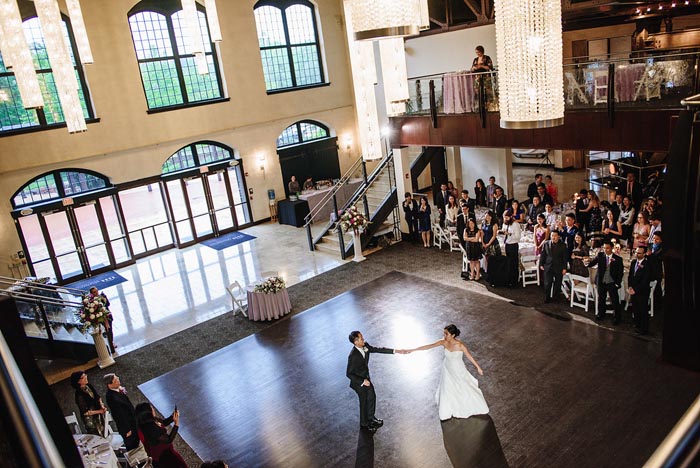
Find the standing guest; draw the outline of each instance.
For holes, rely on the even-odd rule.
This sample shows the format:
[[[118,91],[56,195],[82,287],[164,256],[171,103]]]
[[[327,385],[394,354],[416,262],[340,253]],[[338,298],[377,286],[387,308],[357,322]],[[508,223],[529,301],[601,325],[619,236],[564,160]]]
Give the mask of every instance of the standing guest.
[[[650,224],[648,223],[646,213],[641,210],[637,216],[637,222],[633,228],[633,243],[631,251],[632,253],[636,252],[636,248],[640,246],[647,247],[648,245],[648,240],[651,228]]]
[[[435,204],[439,214],[439,223],[441,227],[445,227],[445,207],[448,202],[450,193],[447,188],[447,184],[443,183],[440,187],[440,191],[437,192],[435,199]]]
[[[546,219],[546,224],[551,230],[555,230],[558,219],[557,214],[554,212],[552,203],[548,203],[543,206],[545,206],[545,212],[544,212]]]
[[[549,227],[545,223],[546,219],[543,213],[537,216],[537,224],[534,229],[535,255],[539,256],[541,253],[545,242],[549,239],[550,235],[550,231]]]
[[[661,219],[657,212],[653,212],[649,217],[650,226],[650,230],[649,235],[647,241],[647,246],[653,244],[653,237],[655,232],[662,231]]]
[[[471,72],[485,72],[493,70],[493,63],[491,58],[487,55],[485,55],[485,50],[483,46],[479,45],[475,48],[476,56],[473,61],[471,69]]]
[[[303,185],[303,190],[313,190],[315,185],[313,181],[313,180],[312,176],[308,176]]]
[[[88,381],[88,377],[86,373],[82,371],[76,371],[71,374],[70,381],[71,385],[75,390],[75,401],[80,413],[84,427],[87,433],[103,436],[106,409],[99,395],[95,389]]]
[[[594,193],[590,200],[590,217],[588,227],[588,237],[592,248],[597,248],[601,246],[603,238],[602,227],[603,219],[599,199]]]
[[[456,226],[456,219],[459,212],[459,207],[454,196],[450,193],[448,196],[448,201],[444,208],[445,212],[445,227],[452,227]]]
[[[611,193],[613,200],[610,205],[610,209],[612,210],[614,214],[616,219],[619,219],[623,205],[623,198],[624,198],[622,194],[618,193],[614,190],[612,190]]]
[[[544,281],[545,303],[548,303],[556,299],[561,289],[564,273],[565,275],[569,256],[567,248],[563,242],[560,242],[560,237],[557,231],[551,232],[551,240],[545,242],[540,257],[539,267],[544,273]]]
[[[662,257],[665,251],[663,244],[663,236],[662,231],[659,230],[655,232],[654,231],[652,243],[648,247],[647,251],[647,255],[659,258],[663,258]]]
[[[513,288],[517,285],[519,276],[519,243],[521,236],[521,231],[520,224],[514,221],[512,216],[512,212],[509,210],[504,213],[504,224],[501,231],[505,236],[505,248],[507,260],[508,276],[508,287]]]
[[[106,395],[106,402],[111,412],[113,418],[117,426],[118,431],[122,437],[127,451],[135,448],[139,446],[138,425],[136,420],[134,407],[121,384],[119,377],[112,373],[104,375],[103,380],[108,389]]]
[[[486,187],[482,179],[477,179],[475,183],[475,201],[477,206],[482,207],[487,206],[487,198]]]
[[[610,241],[603,244],[603,249],[594,259],[584,259],[584,263],[587,267],[598,266],[596,277],[596,284],[598,292],[598,309],[595,317],[597,321],[603,320],[605,316],[606,304],[606,299],[608,295],[614,308],[614,319],[613,324],[616,325],[621,322],[622,311],[621,310],[618,291],[622,283],[624,271],[623,262],[621,257],[613,253],[613,247]]]
[[[447,186],[449,192],[450,192],[454,197],[456,201],[459,197],[459,192],[455,187],[452,181],[448,181]]]
[[[647,334],[649,330],[648,309],[648,304],[651,287],[651,283],[654,279],[653,267],[645,256],[646,252],[643,247],[638,247],[636,251],[636,257],[631,263],[628,278],[628,294],[630,294],[635,324],[635,332],[643,335]]]
[[[486,202],[487,202],[485,206],[491,207],[495,196],[495,192],[497,187],[498,187],[495,183],[495,177],[490,175],[489,180],[489,184],[486,188]]]
[[[661,283],[664,273],[663,258],[665,251],[662,240],[663,236],[662,231],[656,231],[653,236],[653,241],[647,250],[646,256],[647,255],[653,268],[653,276],[652,280],[657,280],[657,286],[656,288],[657,292],[661,290]]]
[[[622,225],[619,220],[615,218],[614,212],[610,209],[606,213],[606,217],[603,222],[602,229],[604,242],[606,240],[611,241],[615,240],[615,242],[623,238],[623,232]]]
[[[361,428],[373,433],[383,425],[383,420],[375,418],[376,398],[374,387],[371,379],[368,366],[369,358],[371,353],[392,354],[405,354],[406,352],[402,350],[395,350],[388,348],[378,347],[374,347],[365,342],[363,335],[360,331],[352,331],[349,335],[349,341],[354,345],[348,357],[346,375],[350,380],[350,387],[358,394],[360,409],[360,424]]]
[[[574,248],[571,254],[570,270],[572,274],[586,278],[589,277],[590,272],[583,262],[589,257],[590,251],[584,237],[581,233],[576,233],[575,238],[575,243]]]
[[[503,215],[506,209],[507,203],[506,197],[504,195],[502,187],[496,187],[493,201],[491,207],[492,211],[495,213],[499,220],[503,219]]]
[[[475,48],[476,57],[474,58],[471,69],[471,72],[476,73],[485,73],[482,75],[477,75],[474,80],[474,88],[477,99],[473,102],[479,102],[477,90],[482,89],[485,91],[484,100],[483,102],[492,102],[494,98],[492,81],[490,74],[486,74],[485,72],[493,71],[493,63],[490,57],[484,54],[484,47],[480,45]]]
[[[518,200],[513,199],[511,203],[511,209],[512,217],[514,222],[522,223],[526,222],[526,219],[524,211],[521,206]]]
[[[173,441],[177,435],[179,427],[179,412],[176,408],[170,417],[164,420],[156,416],[155,410],[150,403],[141,403],[136,406],[135,411],[137,419],[139,436],[155,468],[188,468],[186,463],[182,457],[175,449],[173,445]],[[167,428],[170,424],[174,424],[172,430],[168,433]]]
[[[91,302],[94,300],[101,302],[104,307],[107,311],[107,320],[104,322],[105,330],[109,347],[111,353],[114,354],[116,351],[117,346],[113,343],[113,316],[109,310],[110,302],[104,292],[99,292],[97,288],[93,286],[89,291],[89,299]]]
[[[546,193],[550,196],[554,205],[558,205],[558,188],[556,184],[554,184],[551,175],[547,175],[545,178]]]
[[[463,234],[467,226],[467,220],[472,219],[476,222],[475,214],[469,210],[469,206],[465,203],[460,203],[461,213],[457,216],[456,231],[459,238],[459,242],[466,251],[466,246]]]
[[[482,244],[484,255],[484,262],[485,270],[488,271],[488,259],[492,256],[500,256],[501,252],[500,245],[497,238],[498,224],[495,214],[491,211],[488,211],[484,217],[481,228],[483,233],[482,238]]]
[[[631,248],[632,242],[632,236],[633,226],[635,222],[635,208],[631,205],[631,200],[629,196],[624,196],[622,200],[622,204],[620,208],[620,213],[619,220],[622,225],[622,239],[626,241],[628,248]]]
[[[544,213],[545,207],[540,201],[539,195],[534,195],[532,198],[532,202],[528,208],[527,218],[526,216],[528,226],[534,227],[537,223],[537,219],[540,214]],[[546,223],[546,216],[545,221]]]
[[[640,184],[636,180],[635,173],[631,172],[627,174],[627,181],[619,189],[623,195],[630,196],[632,203],[636,209],[640,209],[642,198],[642,189]]]
[[[544,202],[545,204],[549,203],[553,206],[555,205],[553,200],[551,196],[546,192],[546,187],[544,183],[540,183],[537,187],[537,193],[543,203]]]
[[[647,213],[648,217],[651,219],[651,215],[657,212],[657,206],[656,199],[653,197],[649,197],[647,200],[645,206],[644,204],[644,209]]]
[[[466,251],[471,273],[470,279],[480,281],[480,262],[482,254],[483,232],[478,228],[474,219],[469,218],[467,222],[467,226],[463,233],[463,237],[466,242]]]
[[[576,202],[575,208],[576,218],[576,222],[578,226],[582,233],[585,233],[588,227],[589,222],[590,218],[590,211],[592,207],[590,203],[589,195],[587,189],[581,189],[578,195]]]
[[[406,192],[404,201],[402,204],[406,222],[408,225],[409,232],[409,236],[411,239],[415,239],[419,231],[418,228],[418,219],[416,211],[418,210],[418,204],[412,197],[411,193]]]
[[[296,176],[292,175],[290,181],[288,184],[289,195],[293,195],[299,193],[301,190],[300,185],[296,178]]]
[[[431,210],[427,197],[423,196],[420,200],[420,204],[418,209],[416,213],[418,220],[418,229],[421,235],[424,247],[429,248],[430,246],[431,220]]]
[[[570,255],[573,250],[575,242],[575,235],[579,232],[575,225],[575,216],[571,213],[567,213],[565,217],[565,225],[559,229],[560,235],[567,246],[567,249]]]
[[[535,179],[534,182],[530,183],[528,186],[527,192],[527,196],[530,202],[531,204],[533,200],[533,199],[537,194],[538,196],[538,192],[537,188],[539,184],[543,182],[543,176],[540,172],[535,175]]]
[[[461,191],[461,197],[459,200],[460,204],[464,202],[469,206],[469,210],[474,213],[476,204],[474,199],[469,198],[469,193],[467,189],[465,189]]]

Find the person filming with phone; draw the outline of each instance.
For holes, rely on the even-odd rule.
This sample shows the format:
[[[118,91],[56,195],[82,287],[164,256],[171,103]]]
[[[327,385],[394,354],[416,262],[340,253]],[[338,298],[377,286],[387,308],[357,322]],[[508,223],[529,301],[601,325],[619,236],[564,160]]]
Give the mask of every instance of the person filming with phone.
[[[141,403],[136,406],[135,411],[138,424],[138,434],[148,454],[152,459],[154,467],[183,468],[187,468],[187,464],[179,453],[174,449],[173,442],[179,430],[179,412],[176,405],[171,416],[163,420],[157,416],[155,410],[150,403]],[[168,434],[167,427],[173,423],[173,427]]]

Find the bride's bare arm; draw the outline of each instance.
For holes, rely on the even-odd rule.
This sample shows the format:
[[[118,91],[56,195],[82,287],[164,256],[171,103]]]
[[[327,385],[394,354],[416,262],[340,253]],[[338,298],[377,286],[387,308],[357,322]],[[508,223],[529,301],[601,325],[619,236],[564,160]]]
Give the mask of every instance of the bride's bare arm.
[[[407,352],[420,351],[431,349],[440,346],[444,346],[444,340],[439,340],[434,343],[415,348],[406,350]]]
[[[460,342],[460,346],[463,352],[476,368],[479,375],[483,375],[483,371],[477,362],[473,357],[469,351],[464,343]]]

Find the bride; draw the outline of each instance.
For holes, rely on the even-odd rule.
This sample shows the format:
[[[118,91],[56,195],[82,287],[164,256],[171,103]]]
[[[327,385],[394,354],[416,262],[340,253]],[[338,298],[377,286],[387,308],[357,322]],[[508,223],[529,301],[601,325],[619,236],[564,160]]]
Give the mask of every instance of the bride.
[[[409,350],[407,352],[427,350],[440,346],[444,346],[444,358],[441,370],[439,386],[436,392],[436,401],[438,405],[440,420],[446,420],[453,417],[460,418],[467,418],[473,415],[482,414],[487,414],[489,410],[482,393],[478,386],[478,380],[470,374],[462,359],[464,354],[474,364],[479,375],[483,375],[482,369],[462,342],[457,339],[461,331],[456,326],[451,324],[445,327],[443,333],[444,338],[434,343]]]

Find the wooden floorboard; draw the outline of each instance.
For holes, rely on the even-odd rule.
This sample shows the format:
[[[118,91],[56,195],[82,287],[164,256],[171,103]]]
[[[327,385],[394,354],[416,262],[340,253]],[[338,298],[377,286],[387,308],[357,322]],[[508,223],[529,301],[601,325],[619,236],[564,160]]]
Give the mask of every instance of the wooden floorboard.
[[[700,376],[656,361],[660,345],[577,321],[564,321],[489,296],[477,294],[394,271],[182,367],[138,386],[161,413],[168,414],[177,403],[181,413],[181,437],[204,459],[222,458],[234,467],[308,467],[363,466],[372,467],[515,466],[640,467],[700,391]],[[348,385],[345,368],[351,346],[346,337],[351,330],[359,329],[373,346],[412,347],[440,339],[443,326],[454,322],[486,374],[478,380],[491,410],[489,417],[439,422],[434,398],[442,352],[435,350],[407,355],[373,355],[370,366],[378,397],[377,415],[386,422],[373,438],[360,432],[357,398]]]

